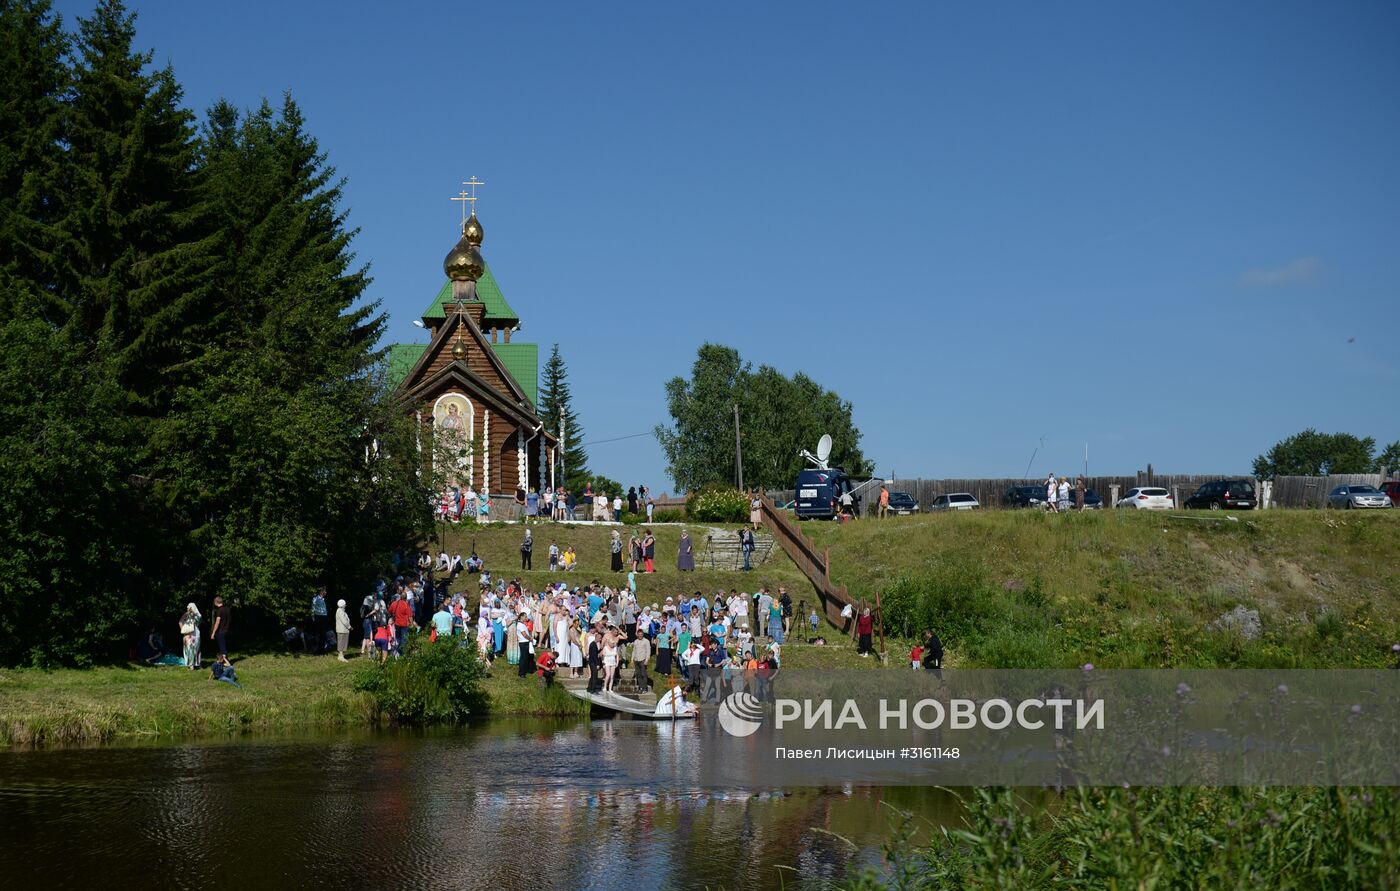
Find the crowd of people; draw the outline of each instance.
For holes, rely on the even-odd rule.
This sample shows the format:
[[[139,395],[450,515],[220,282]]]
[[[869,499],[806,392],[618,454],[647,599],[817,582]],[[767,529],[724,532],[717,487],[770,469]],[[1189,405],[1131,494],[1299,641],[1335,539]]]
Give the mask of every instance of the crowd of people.
[[[591,482],[585,484],[580,493],[565,487],[545,487],[542,491],[533,487],[515,489],[514,499],[520,518],[527,523],[533,520],[552,520],[560,522],[620,522],[624,512],[639,516],[644,514],[647,522],[653,522],[656,501],[648,487],[644,485],[630,487],[625,495],[620,490],[610,494],[594,487]],[[466,521],[487,522],[491,520],[491,495],[485,491],[477,492],[471,484],[465,486],[453,485],[432,498],[437,519],[454,523]]]
[[[1067,477],[1058,479],[1052,471],[1046,478],[1046,512],[1068,512],[1072,510],[1085,511],[1086,481],[1081,476],[1072,485]]]

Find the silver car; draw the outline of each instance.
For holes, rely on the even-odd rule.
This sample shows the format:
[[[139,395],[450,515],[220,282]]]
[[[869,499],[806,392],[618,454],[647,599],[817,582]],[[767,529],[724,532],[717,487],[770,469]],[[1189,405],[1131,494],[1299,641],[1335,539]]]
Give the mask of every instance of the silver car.
[[[1341,485],[1333,489],[1328,497],[1328,505],[1333,508],[1388,508],[1392,506],[1389,496],[1375,487],[1367,485]]]
[[[971,510],[980,508],[980,504],[971,493],[951,493],[953,494],[938,495],[930,507],[930,511],[965,510]]]

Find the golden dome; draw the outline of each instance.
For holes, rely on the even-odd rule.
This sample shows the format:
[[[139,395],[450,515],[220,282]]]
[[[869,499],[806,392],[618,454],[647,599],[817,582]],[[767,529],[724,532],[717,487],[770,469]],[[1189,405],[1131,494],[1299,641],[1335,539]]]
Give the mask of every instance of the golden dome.
[[[452,348],[451,354],[455,360],[464,360],[467,358],[468,352],[466,345],[460,341],[457,341]]]
[[[483,241],[484,235],[484,230],[479,221],[473,212],[469,218],[463,225],[463,233],[465,240],[471,244],[479,247]]]
[[[456,281],[476,281],[484,271],[484,261],[479,251],[468,235],[469,222],[463,229],[463,236],[444,259],[444,271],[449,279]]]

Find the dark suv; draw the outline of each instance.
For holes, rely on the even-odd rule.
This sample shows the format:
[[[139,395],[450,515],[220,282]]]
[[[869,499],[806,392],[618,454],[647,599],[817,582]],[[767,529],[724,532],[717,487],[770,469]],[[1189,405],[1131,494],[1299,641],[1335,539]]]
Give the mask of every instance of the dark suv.
[[[1219,480],[1204,484],[1184,502],[1184,507],[1190,509],[1235,509],[1240,510],[1253,509],[1258,506],[1256,490],[1253,481],[1234,478],[1233,480]]]
[[[1002,496],[1003,507],[1014,508],[1040,507],[1044,505],[1046,494],[1046,486],[1041,483],[1036,485],[1013,485]]]

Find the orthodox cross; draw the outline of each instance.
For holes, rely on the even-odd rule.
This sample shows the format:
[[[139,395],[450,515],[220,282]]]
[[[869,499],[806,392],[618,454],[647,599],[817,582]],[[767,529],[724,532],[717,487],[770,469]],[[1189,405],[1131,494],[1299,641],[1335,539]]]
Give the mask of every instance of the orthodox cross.
[[[470,188],[470,192],[465,189],[459,192],[458,197],[451,197],[450,200],[458,202],[462,202],[462,222],[465,223],[468,216],[468,211],[467,204],[470,203],[471,207],[471,212],[474,216],[474,206],[477,199],[476,192],[476,187],[485,184],[474,176],[469,180],[461,184]]]

